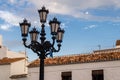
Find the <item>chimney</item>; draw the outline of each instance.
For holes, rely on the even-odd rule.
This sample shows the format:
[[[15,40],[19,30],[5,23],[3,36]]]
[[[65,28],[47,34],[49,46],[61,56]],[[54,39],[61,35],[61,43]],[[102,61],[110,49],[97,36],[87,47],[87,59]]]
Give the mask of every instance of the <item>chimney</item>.
[[[120,48],[120,40],[117,40],[116,43],[116,48]]]

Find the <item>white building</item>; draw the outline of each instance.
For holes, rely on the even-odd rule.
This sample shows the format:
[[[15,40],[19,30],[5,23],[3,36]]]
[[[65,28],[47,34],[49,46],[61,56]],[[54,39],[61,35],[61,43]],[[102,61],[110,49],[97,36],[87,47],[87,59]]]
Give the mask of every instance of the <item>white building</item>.
[[[24,52],[17,53],[12,51],[8,50],[6,46],[5,48],[2,44],[2,36],[0,36],[0,80],[27,80],[25,78],[27,77],[27,71],[28,73],[27,68],[27,64],[28,66],[26,56]],[[24,79],[22,79],[23,77]]]
[[[45,80],[120,80],[120,52],[112,52],[110,53],[100,53],[86,54],[67,56],[57,57],[53,58],[49,58],[45,60]],[[28,80],[39,80],[39,59],[38,59],[34,61],[27,67],[29,67],[28,72]]]

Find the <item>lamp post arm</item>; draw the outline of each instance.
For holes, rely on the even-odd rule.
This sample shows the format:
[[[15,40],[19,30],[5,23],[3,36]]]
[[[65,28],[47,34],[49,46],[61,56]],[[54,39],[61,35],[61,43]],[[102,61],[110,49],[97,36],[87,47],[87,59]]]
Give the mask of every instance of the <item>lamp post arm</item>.
[[[23,45],[27,48],[31,48],[29,47],[31,46],[26,44],[27,39],[25,38],[21,39],[23,40]]]
[[[23,45],[27,48],[31,48],[33,52],[37,53],[37,54],[40,58],[40,53],[34,49],[31,45],[32,44],[28,45],[26,43],[27,39],[25,38],[21,39],[23,40]]]
[[[51,50],[45,54],[45,56],[46,58],[49,54],[51,56],[53,53],[53,51]]]
[[[55,42],[55,38],[56,40],[55,36],[52,37],[53,43],[52,41],[52,46],[54,46]]]
[[[33,52],[35,52],[40,58],[40,53],[33,48],[32,49],[32,45],[30,48],[31,48]]]
[[[52,56],[53,52],[59,52],[61,48],[61,44],[60,43],[56,46],[58,46],[58,49],[55,49],[53,45],[52,48],[49,52],[45,54],[46,58],[48,55]]]
[[[53,46],[53,52],[59,52],[61,48],[61,44],[56,45],[58,46],[58,49],[55,49]]]

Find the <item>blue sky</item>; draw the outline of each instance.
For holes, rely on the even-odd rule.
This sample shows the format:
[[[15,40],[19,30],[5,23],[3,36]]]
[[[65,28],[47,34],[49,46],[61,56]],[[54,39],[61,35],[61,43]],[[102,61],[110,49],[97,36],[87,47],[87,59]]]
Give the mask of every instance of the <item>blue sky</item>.
[[[0,33],[3,37],[3,42],[4,46],[8,47],[10,50],[18,52],[19,51],[24,51],[25,49],[23,45],[22,44],[19,22],[23,22],[22,21],[25,17],[32,24],[31,28],[35,26],[40,30],[39,16],[37,11],[39,8],[40,10],[43,5],[48,9],[49,9],[49,14],[47,20],[46,27],[47,39],[51,41],[50,34],[48,23],[49,20],[53,19],[54,15],[60,22],[61,20],[61,27],[65,29],[65,33],[64,38],[62,45],[61,51],[58,53],[53,54],[56,56],[65,55],[76,54],[92,52],[94,50],[95,50],[99,49],[98,45],[101,45],[101,49],[111,48],[115,47],[115,44],[116,40],[120,39],[120,0],[43,0],[0,0]],[[30,60],[33,60],[37,58],[37,55],[30,50],[26,48],[27,54]]]

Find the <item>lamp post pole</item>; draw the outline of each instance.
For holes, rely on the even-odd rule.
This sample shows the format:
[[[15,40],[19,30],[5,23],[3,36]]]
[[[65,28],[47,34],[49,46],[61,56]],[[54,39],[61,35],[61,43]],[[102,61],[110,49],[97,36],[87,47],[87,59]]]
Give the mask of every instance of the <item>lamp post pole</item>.
[[[40,80],[44,80],[44,58],[40,58],[40,75],[39,73]]]
[[[51,22],[49,22],[52,38],[52,42],[46,40],[45,34],[46,36],[45,29],[45,25],[47,17],[48,12],[49,14],[48,10],[45,9],[45,7],[41,7],[43,8],[39,10],[38,11],[40,17],[40,21],[42,25],[41,26],[41,31],[39,32],[35,27],[30,31],[29,30],[29,29],[31,25],[25,18],[21,24],[20,22],[21,34],[24,46],[30,49],[34,52],[39,56],[40,62],[39,80],[44,80],[44,60],[49,54],[52,57],[53,52],[59,52],[60,50],[62,40],[64,32],[64,30],[60,28],[60,22],[56,19],[58,18],[52,18],[54,19],[49,21]],[[27,40],[28,34],[30,34],[31,42],[30,44],[26,44]],[[55,46],[54,48],[55,42],[57,42],[57,47],[58,47],[56,50]],[[38,34],[40,33],[40,41],[38,41]]]

